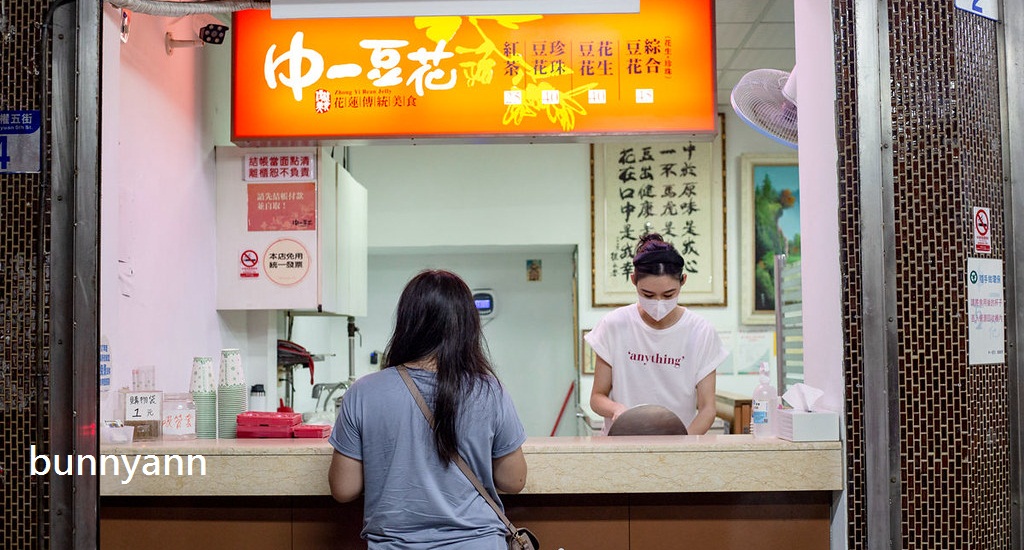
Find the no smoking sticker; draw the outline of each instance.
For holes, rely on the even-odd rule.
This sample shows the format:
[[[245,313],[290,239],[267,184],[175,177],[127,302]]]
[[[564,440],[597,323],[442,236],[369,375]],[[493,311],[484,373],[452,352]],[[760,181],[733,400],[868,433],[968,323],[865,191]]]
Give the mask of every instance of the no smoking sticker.
[[[242,252],[239,256],[239,276],[242,278],[259,278],[259,267],[258,269],[259,255],[253,250],[249,249]]]
[[[974,252],[980,254],[991,254],[991,238],[992,228],[989,208],[974,207],[972,221],[974,236]]]

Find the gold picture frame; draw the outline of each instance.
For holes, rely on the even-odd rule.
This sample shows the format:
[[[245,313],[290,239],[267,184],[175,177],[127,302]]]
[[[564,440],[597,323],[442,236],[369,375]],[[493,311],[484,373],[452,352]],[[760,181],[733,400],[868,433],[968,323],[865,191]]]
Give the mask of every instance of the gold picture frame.
[[[648,231],[660,233],[680,251],[687,263],[688,279],[679,296],[679,303],[694,306],[727,306],[726,271],[725,129],[725,116],[719,112],[719,132],[711,142],[687,139],[635,141],[595,144],[591,148],[591,295],[593,307],[616,307],[635,303],[635,289],[629,279],[632,255],[640,235]]]
[[[774,292],[774,254],[787,253],[787,262],[799,261],[800,234],[799,225],[799,177],[798,158],[796,154],[743,154],[741,158],[741,263],[741,323],[749,325],[770,325],[775,323]]]

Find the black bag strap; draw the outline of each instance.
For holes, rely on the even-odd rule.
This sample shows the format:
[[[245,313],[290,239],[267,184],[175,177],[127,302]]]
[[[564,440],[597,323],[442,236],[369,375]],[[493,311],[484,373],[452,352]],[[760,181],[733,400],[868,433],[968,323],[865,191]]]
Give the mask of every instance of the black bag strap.
[[[518,530],[505,515],[460,454],[456,454],[454,462],[498,516],[509,531],[512,536],[516,536]],[[435,426],[434,417],[425,400],[413,381],[404,365],[398,365],[396,367],[427,421],[432,431]]]

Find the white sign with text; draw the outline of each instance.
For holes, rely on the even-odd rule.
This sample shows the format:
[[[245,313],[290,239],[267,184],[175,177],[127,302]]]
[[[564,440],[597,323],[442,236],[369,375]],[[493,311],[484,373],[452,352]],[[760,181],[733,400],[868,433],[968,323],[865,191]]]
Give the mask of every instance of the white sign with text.
[[[978,258],[967,258],[967,286],[969,335],[968,333],[969,365],[996,364],[1005,363],[1005,314],[1003,261],[998,259]]]

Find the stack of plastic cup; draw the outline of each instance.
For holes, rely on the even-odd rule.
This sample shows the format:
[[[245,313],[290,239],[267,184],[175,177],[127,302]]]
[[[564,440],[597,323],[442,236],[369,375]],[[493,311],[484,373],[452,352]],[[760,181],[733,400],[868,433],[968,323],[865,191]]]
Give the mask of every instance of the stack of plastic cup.
[[[196,409],[196,438],[211,439],[217,439],[217,415],[216,408],[217,398],[212,361],[211,357],[197,357],[193,358],[193,363],[190,384],[190,390]]]
[[[246,384],[241,362],[240,350],[236,349],[222,349],[219,379],[217,389],[217,399],[218,437],[222,439],[236,439],[237,427],[237,415],[247,410],[248,388]]]

